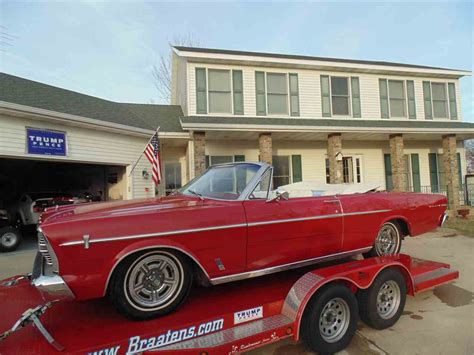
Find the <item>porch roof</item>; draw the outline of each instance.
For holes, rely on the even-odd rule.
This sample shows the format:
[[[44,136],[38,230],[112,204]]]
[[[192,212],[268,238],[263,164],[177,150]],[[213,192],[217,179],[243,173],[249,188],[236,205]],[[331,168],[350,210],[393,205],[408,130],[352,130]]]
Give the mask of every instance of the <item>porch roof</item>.
[[[401,120],[385,119],[371,120],[354,118],[348,119],[322,118],[283,118],[261,117],[186,116],[181,118],[181,124],[184,130],[225,131],[250,131],[273,132],[331,132],[392,133],[400,133],[423,134],[429,133],[442,134],[457,134],[460,139],[469,139],[474,138],[474,123],[455,121]]]

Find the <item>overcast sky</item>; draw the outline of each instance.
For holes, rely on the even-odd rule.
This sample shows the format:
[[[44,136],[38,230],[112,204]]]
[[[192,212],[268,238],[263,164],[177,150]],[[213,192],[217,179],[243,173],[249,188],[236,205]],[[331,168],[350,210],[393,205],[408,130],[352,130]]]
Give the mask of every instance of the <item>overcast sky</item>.
[[[11,74],[111,100],[126,102],[159,102],[151,73],[152,67],[161,53],[169,53],[168,43],[175,37],[192,36],[199,46],[217,48],[374,60],[381,60],[471,70],[473,66],[473,2],[383,3],[379,4],[360,2],[266,3],[230,2],[210,3],[186,2],[172,3],[152,2],[119,2],[111,3],[87,1],[30,3],[0,0],[0,22],[2,35],[0,40],[1,70]],[[462,78],[463,119],[473,121],[473,82],[471,78]]]

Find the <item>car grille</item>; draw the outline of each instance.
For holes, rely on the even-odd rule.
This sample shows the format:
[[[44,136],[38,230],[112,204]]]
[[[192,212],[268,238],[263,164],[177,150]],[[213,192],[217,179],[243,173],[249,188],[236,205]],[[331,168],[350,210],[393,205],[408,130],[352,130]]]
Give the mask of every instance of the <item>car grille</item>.
[[[47,265],[53,266],[53,259],[51,255],[49,250],[48,243],[43,233],[39,232],[38,233],[38,249],[39,253],[43,256],[45,261]]]

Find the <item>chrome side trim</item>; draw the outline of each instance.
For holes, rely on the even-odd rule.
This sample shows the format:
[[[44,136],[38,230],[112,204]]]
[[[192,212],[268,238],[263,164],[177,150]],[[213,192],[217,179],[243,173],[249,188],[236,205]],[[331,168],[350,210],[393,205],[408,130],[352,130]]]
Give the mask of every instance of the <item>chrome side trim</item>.
[[[137,239],[150,238],[173,235],[207,231],[219,230],[235,228],[250,227],[264,225],[304,221],[313,220],[326,219],[350,216],[371,214],[388,212],[392,210],[376,210],[372,211],[368,211],[347,213],[332,214],[328,215],[316,216],[297,218],[277,220],[238,224],[199,228],[163,232],[132,235],[92,239],[92,238],[89,239],[89,244],[112,241]],[[73,241],[62,243],[58,246],[65,246],[86,245],[85,240],[80,240],[78,241]]]
[[[390,210],[375,210],[373,211],[356,212],[346,213],[341,213],[316,216],[297,218],[277,220],[267,221],[248,223],[249,228],[250,227],[264,225],[284,223],[296,222],[312,220],[329,219],[333,218],[350,216],[361,215],[380,213],[392,211]]]
[[[111,241],[123,240],[138,239],[154,237],[166,236],[170,235],[183,234],[195,232],[209,231],[226,229],[246,227],[248,225],[245,223],[240,223],[242,224],[227,225],[211,227],[200,228],[180,230],[171,231],[154,233],[143,234],[123,236],[93,239],[89,239],[89,244]],[[74,241],[62,243],[61,242],[60,246],[67,246],[80,245],[85,244],[84,239],[79,241]]]
[[[315,258],[308,259],[291,263],[276,266],[232,275],[223,276],[211,279],[210,280],[211,284],[214,285],[246,279],[289,270],[318,263],[359,254],[371,250],[372,246],[368,247],[357,249],[340,253],[337,253]]]

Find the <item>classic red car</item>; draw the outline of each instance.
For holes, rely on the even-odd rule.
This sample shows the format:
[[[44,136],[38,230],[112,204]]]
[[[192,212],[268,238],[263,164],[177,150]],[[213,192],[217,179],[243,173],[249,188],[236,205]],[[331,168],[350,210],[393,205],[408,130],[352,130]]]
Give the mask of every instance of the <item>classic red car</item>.
[[[434,229],[445,221],[447,202],[445,196],[430,194],[375,192],[331,196],[293,197],[286,192],[272,190],[273,167],[265,163],[235,163],[215,166],[171,196],[156,199],[95,203],[78,206],[65,206],[47,210],[43,216],[39,231],[39,250],[33,273],[33,282],[47,299],[70,298],[82,300],[102,297],[108,295],[118,310],[131,319],[146,319],[170,313],[186,300],[194,279],[200,283],[214,285],[273,273],[333,259],[364,253],[371,256],[399,253],[403,237],[417,235]]]

